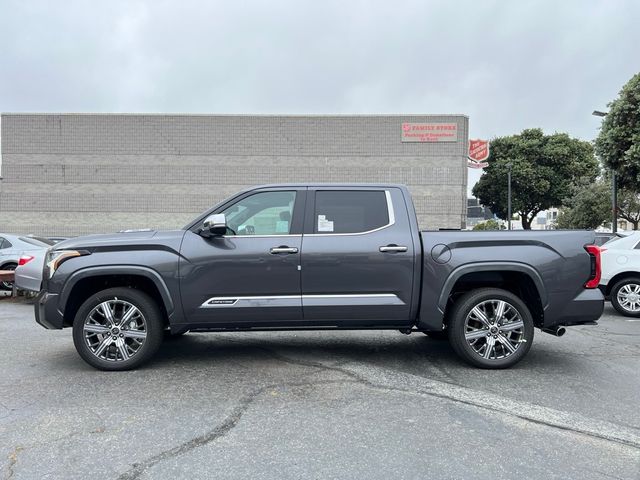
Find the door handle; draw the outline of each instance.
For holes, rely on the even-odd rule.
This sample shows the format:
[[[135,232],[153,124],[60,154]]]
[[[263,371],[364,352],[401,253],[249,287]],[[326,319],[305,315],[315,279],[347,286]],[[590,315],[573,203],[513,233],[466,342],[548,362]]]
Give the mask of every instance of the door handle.
[[[280,253],[293,254],[298,253],[298,248],[294,247],[280,246],[278,247],[273,247],[270,249],[270,253],[273,254],[282,254]]]
[[[383,246],[379,247],[379,251],[383,253],[388,253],[405,252],[408,250],[408,246],[388,245],[387,246]]]

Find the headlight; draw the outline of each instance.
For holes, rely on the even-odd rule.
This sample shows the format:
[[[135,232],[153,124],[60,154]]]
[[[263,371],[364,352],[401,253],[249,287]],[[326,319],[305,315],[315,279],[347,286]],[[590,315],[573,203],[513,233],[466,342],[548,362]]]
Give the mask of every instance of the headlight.
[[[51,278],[60,265],[65,261],[71,258],[85,255],[89,253],[85,251],[69,250],[54,250],[47,253],[47,258],[46,263],[48,274],[48,278]]]

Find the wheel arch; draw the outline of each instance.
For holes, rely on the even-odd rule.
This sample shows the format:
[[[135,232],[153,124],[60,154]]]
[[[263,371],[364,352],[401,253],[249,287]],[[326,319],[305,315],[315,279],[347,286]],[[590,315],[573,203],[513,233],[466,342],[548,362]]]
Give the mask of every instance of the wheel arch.
[[[60,297],[59,309],[63,314],[65,325],[72,325],[75,315],[83,302],[91,295],[105,289],[115,287],[130,287],[143,291],[156,301],[163,315],[165,324],[168,324],[168,319],[174,311],[174,303],[165,282],[157,272],[147,267],[133,266],[106,266],[104,267],[91,267],[77,271],[66,281]]]
[[[503,289],[516,295],[527,305],[533,317],[535,326],[542,326],[544,322],[544,311],[548,303],[547,293],[542,279],[536,270],[529,265],[513,262],[488,262],[481,264],[472,264],[463,266],[453,271],[444,283],[438,302],[438,308],[444,315],[444,322],[447,322],[447,314],[456,298],[458,296],[474,289],[491,287]]]
[[[611,291],[615,284],[622,280],[626,278],[630,278],[635,277],[640,279],[640,272],[636,271],[624,271],[618,273],[611,278],[606,285],[605,291],[605,295],[608,296],[611,294]]]

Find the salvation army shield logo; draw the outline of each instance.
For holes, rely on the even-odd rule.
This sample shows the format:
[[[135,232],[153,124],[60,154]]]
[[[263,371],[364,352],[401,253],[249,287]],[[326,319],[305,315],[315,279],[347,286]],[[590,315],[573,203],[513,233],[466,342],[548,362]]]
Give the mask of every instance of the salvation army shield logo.
[[[489,165],[485,162],[489,156],[489,141],[477,139],[473,139],[469,140],[468,159],[468,166],[472,168],[483,168]]]

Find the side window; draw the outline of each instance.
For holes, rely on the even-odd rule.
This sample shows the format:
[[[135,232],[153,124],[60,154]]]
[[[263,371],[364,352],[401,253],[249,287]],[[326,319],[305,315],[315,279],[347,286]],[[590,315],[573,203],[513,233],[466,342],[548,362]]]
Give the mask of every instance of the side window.
[[[0,249],[7,249],[12,247],[12,245],[9,241],[4,238],[0,237]]]
[[[290,233],[293,211],[296,195],[296,191],[279,191],[275,192],[261,192],[245,197],[221,212],[225,214],[228,228],[227,235],[286,235]]]
[[[4,240],[1,236],[0,238],[0,249],[3,249],[4,247]]]
[[[315,197],[314,233],[356,233],[370,231],[385,226],[389,224],[389,215],[385,191],[317,191]]]

